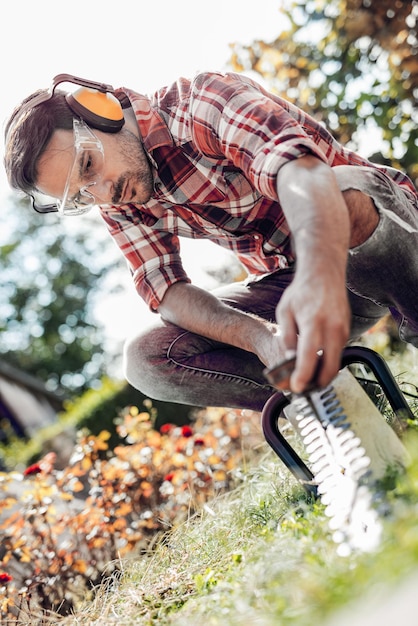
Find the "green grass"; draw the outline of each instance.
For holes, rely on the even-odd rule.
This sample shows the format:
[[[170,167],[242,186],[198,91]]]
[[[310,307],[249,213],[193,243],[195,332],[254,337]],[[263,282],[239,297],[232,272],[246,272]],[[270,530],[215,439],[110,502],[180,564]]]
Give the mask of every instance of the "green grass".
[[[120,573],[99,590],[94,600],[80,608],[76,617],[65,620],[67,624],[100,625],[127,625],[226,626],[321,625],[340,608],[368,594],[382,593],[382,598],[399,582],[413,572],[418,565],[418,467],[417,458],[389,496],[391,512],[384,522],[383,540],[378,550],[372,553],[339,557],[329,532],[322,505],[306,501],[305,496],[272,455],[268,454],[263,462],[247,473],[240,487],[215,501],[201,513],[168,533],[146,554],[124,561]],[[413,449],[415,441],[414,435],[410,442]]]
[[[331,536],[322,504],[311,501],[267,445],[263,443],[255,456],[250,456],[244,468],[237,468],[241,481],[237,488],[211,502],[200,512],[158,538],[147,552],[121,561],[119,574],[114,574],[79,607],[75,616],[60,619],[58,623],[85,626],[158,626],[311,626],[315,624],[333,626],[333,618],[340,610],[371,596],[386,599],[396,586],[413,574],[418,568],[418,434],[412,427],[404,440],[412,458],[405,474],[396,478],[385,498],[387,512],[383,520],[383,536],[379,548],[370,553],[353,553],[347,557],[340,557]],[[416,352],[410,351],[389,361],[392,371],[414,385]]]

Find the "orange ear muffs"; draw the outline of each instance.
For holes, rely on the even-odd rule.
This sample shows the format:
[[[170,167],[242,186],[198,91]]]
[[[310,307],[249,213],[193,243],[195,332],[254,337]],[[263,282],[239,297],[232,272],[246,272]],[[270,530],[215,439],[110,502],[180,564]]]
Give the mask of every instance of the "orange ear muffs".
[[[124,117],[121,104],[117,98],[112,94],[108,92],[104,93],[94,89],[83,87],[75,92],[67,94],[66,99],[68,106],[89,125],[96,129],[106,132],[116,133],[121,130],[124,123]]]
[[[83,86],[73,94],[69,93],[65,96],[68,105],[73,112],[94,128],[107,132],[115,133],[121,130],[124,124],[123,109],[130,105],[125,99],[123,104],[113,95],[115,90],[111,85],[77,77],[69,74],[58,74],[53,80],[51,87],[47,90],[30,99],[22,106],[17,119],[26,111],[46,102],[52,98],[58,85],[67,82]]]

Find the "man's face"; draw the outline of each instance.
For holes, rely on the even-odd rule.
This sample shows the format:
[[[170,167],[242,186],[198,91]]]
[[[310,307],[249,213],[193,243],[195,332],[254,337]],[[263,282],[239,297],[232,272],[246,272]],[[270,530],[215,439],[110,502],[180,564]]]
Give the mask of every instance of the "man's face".
[[[87,148],[76,152],[73,131],[57,129],[38,161],[37,189],[44,194],[61,200],[68,184],[68,201],[77,200],[80,196],[80,190],[86,189],[94,198],[94,204],[124,204],[129,202],[143,204],[150,199],[153,189],[153,178],[151,168],[140,141],[130,130],[124,128],[117,133],[106,133],[94,130],[94,134],[102,145],[103,153]]]

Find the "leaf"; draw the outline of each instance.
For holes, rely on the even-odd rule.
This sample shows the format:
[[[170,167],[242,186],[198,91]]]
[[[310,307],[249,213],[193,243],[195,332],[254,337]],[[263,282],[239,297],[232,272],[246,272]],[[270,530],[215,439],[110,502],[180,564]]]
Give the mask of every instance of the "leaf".
[[[126,519],[121,517],[113,522],[112,527],[112,529],[120,532],[126,529],[127,525],[127,521]]]
[[[124,516],[129,515],[132,511],[132,503],[124,502],[116,509],[115,510],[115,515],[118,516]]]
[[[8,613],[9,609],[16,605],[13,598],[11,597],[7,597],[1,600],[1,612],[4,613]]]
[[[83,574],[85,574],[87,570],[88,566],[88,565],[85,560],[81,559],[76,559],[72,564],[72,568],[77,572]]]
[[[64,501],[72,501],[74,498],[73,494],[66,492],[60,492],[60,499],[62,499]]]
[[[153,485],[150,483],[146,481],[142,481],[140,486],[143,494],[145,498],[150,498],[154,491]]]
[[[9,496],[8,496],[0,500],[0,509],[4,509],[12,507],[12,506],[18,502],[18,501],[15,497]]]

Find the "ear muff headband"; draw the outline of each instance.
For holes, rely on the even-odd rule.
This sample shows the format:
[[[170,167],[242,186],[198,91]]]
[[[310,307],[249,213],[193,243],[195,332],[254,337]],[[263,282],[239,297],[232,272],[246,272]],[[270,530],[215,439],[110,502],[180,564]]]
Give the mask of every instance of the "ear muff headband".
[[[25,109],[30,109],[52,98],[58,85],[65,82],[76,84],[82,87],[73,94],[67,94],[66,99],[67,103],[73,112],[82,118],[86,123],[99,130],[106,132],[118,132],[122,127],[124,123],[124,118],[122,105],[113,94],[115,90],[111,85],[97,82],[67,74],[60,74],[54,77],[52,84],[48,92],[39,95],[27,102],[25,107],[21,111],[21,115]]]

